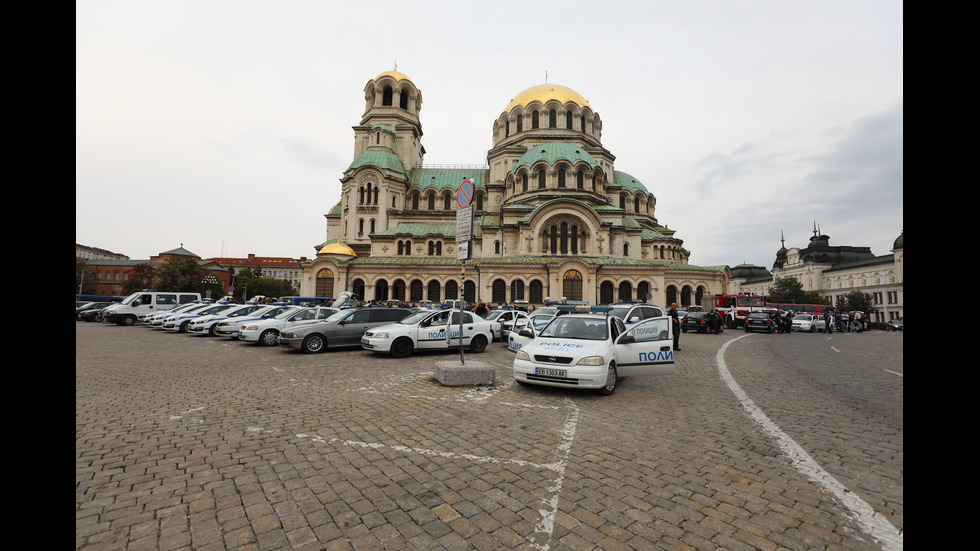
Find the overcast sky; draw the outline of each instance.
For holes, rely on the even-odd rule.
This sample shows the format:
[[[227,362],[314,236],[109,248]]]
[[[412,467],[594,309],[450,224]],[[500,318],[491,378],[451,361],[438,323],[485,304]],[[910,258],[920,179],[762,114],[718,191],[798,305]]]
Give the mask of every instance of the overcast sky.
[[[894,0],[596,1],[395,2],[210,0],[153,2],[86,0],[76,2],[76,242],[142,259],[181,246],[201,256],[315,256],[314,246],[327,240],[324,214],[340,200],[340,176],[353,159],[353,126],[361,122],[366,81],[396,66],[421,89],[425,164],[483,164],[494,120],[517,93],[546,80],[582,93],[603,120],[602,144],[616,156],[616,169],[636,177],[657,197],[657,221],[676,230],[696,265],[749,264],[771,267],[783,233],[788,247],[806,247],[815,223],[834,245],[870,246],[876,255],[887,254],[903,228],[903,4]]]

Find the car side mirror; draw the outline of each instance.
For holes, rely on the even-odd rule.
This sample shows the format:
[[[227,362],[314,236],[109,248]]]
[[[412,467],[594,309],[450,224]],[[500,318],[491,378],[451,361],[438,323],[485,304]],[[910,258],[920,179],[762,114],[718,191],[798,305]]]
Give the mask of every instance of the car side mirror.
[[[636,342],[635,337],[631,334],[626,334],[628,335],[623,335],[617,342],[617,344],[631,344]]]
[[[534,333],[529,329],[526,328],[521,330],[518,334],[523,337],[530,338],[534,338]]]

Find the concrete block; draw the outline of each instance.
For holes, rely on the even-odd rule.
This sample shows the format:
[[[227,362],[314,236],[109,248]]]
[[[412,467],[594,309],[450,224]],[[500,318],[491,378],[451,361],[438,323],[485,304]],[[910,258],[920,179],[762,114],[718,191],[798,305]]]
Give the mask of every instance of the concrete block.
[[[478,384],[492,385],[495,381],[495,368],[488,363],[469,360],[462,364],[458,359],[453,361],[442,361],[436,362],[434,373],[437,380],[446,386],[480,385]]]

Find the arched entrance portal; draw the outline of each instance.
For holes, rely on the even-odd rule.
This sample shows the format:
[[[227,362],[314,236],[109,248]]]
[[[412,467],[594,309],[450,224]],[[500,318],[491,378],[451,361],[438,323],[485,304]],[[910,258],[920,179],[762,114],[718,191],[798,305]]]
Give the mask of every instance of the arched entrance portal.
[[[334,292],[334,273],[329,269],[322,269],[317,273],[316,280],[316,296],[321,297],[334,297],[333,290]]]
[[[582,300],[583,292],[583,281],[582,274],[576,270],[569,270],[563,275],[562,296],[569,300]]]

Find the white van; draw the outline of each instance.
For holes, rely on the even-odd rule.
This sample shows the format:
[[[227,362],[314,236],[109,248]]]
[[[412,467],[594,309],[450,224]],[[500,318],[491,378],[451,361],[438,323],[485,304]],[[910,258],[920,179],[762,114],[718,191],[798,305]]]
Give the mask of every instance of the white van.
[[[131,326],[146,316],[161,311],[170,309],[180,304],[202,300],[200,293],[174,292],[140,291],[129,296],[120,303],[112,305],[103,310],[105,320],[120,325]]]

